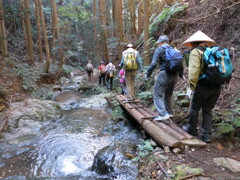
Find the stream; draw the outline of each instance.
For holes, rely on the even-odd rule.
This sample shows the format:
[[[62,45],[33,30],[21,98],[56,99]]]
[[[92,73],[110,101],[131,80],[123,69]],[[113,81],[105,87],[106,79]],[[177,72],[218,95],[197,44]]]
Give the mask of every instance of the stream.
[[[137,164],[126,156],[126,153],[130,154],[134,154],[141,137],[138,127],[132,120],[128,122],[123,121],[113,122],[110,118],[111,110],[108,106],[108,102],[104,97],[110,94],[102,94],[87,96],[80,94],[77,90],[79,84],[82,80],[81,76],[76,76],[67,81],[62,84],[62,92],[55,92],[54,100],[61,106],[62,116],[51,120],[35,120],[23,119],[19,120],[18,125],[14,130],[3,133],[0,138],[0,179],[50,179],[55,180],[59,179],[80,180],[135,180],[138,173],[138,169]]]

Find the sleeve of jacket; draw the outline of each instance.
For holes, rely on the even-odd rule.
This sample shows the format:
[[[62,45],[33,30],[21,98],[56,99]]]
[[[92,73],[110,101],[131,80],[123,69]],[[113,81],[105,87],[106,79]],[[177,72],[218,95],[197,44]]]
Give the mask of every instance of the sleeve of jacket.
[[[189,58],[188,79],[189,79],[190,87],[191,90],[194,91],[197,85],[199,77],[200,77],[201,69],[201,54],[197,51],[199,50],[195,49],[191,51]]]
[[[153,71],[156,67],[159,60],[159,59],[161,52],[162,48],[158,47],[155,51],[153,56],[152,61],[150,65],[147,70],[147,77],[150,77]]]

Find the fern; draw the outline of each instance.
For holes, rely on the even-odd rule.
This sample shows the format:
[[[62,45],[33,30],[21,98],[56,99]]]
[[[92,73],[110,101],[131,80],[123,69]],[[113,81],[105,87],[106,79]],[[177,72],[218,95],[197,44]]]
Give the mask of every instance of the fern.
[[[224,122],[220,123],[217,124],[218,128],[218,133],[217,134],[219,135],[228,133],[235,130],[234,129],[234,128],[232,124]]]
[[[177,2],[174,6],[168,8],[164,8],[162,12],[157,16],[155,18],[149,28],[149,33],[152,38],[156,32],[158,32],[163,26],[165,24],[169,21],[170,18],[180,12],[184,11],[187,6],[186,5],[180,6],[179,5]]]
[[[239,117],[233,120],[233,125],[236,127],[240,127],[240,118]]]

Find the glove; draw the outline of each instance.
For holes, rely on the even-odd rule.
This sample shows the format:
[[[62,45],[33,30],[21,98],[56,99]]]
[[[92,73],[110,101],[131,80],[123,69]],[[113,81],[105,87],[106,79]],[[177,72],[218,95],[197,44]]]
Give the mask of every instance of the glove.
[[[146,82],[148,79],[148,78],[147,74],[144,75]]]
[[[190,100],[192,95],[192,90],[190,89],[188,89],[186,95]]]

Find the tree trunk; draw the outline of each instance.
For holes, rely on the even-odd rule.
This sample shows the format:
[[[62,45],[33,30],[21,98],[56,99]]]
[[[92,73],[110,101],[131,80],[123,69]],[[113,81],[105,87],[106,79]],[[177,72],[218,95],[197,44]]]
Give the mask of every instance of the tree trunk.
[[[56,40],[58,40],[59,54],[59,64],[58,68],[60,72],[62,69],[63,64],[64,66],[64,53],[63,40],[60,36],[61,31],[60,33],[59,21],[58,18],[57,5],[55,0],[53,0],[52,5],[53,5],[53,9],[54,21],[55,27],[54,25],[56,36]]]
[[[27,39],[27,34],[26,30],[25,19],[24,15],[21,15],[22,31],[23,29],[25,44],[26,50],[26,54],[27,52],[28,47],[26,46],[28,46]],[[24,8],[25,10],[23,0],[20,0],[20,9],[21,13],[24,13]]]
[[[5,25],[3,16],[4,12],[3,14],[2,0],[0,0],[0,48],[2,52],[0,52],[3,56],[8,56],[7,43],[7,39],[5,29]]]
[[[42,29],[44,37],[44,41],[46,53],[46,60],[45,73],[48,73],[49,72],[50,64],[50,55],[49,46],[47,33],[46,29],[44,16],[42,8],[42,4],[41,0],[38,0],[39,6],[40,15],[42,24]]]
[[[98,47],[99,45],[98,39],[97,26],[97,5],[96,0],[94,0],[93,3],[93,14],[94,30],[94,52],[95,56],[99,61],[100,59]]]
[[[55,15],[56,17],[55,13],[57,13],[56,8],[56,2],[55,0],[51,0],[51,10],[52,26],[52,48],[51,46],[52,52],[51,50],[52,63],[54,63],[55,65],[56,61],[55,52],[52,50],[55,48],[56,32],[56,20]]]
[[[139,0],[138,7],[138,28],[137,32],[138,36],[142,33],[144,24],[143,19],[143,4],[142,0]]]
[[[99,1],[99,13],[100,17],[101,25],[103,32],[103,36],[102,34],[103,40],[103,49],[104,55],[103,53],[104,60],[108,61],[109,57],[108,59],[108,48],[107,44],[108,34],[107,25],[106,14],[107,16],[106,10],[107,12],[106,7],[106,0],[103,0]]]
[[[148,44],[149,36],[149,8],[148,10],[149,6],[149,0],[144,0],[144,53],[145,51],[144,58],[144,65],[146,65],[146,66],[150,64],[149,56],[149,52],[148,54],[149,50]]]
[[[31,29],[30,14],[29,4],[28,0],[24,0],[25,16],[26,31],[27,35],[27,56],[29,57],[27,57],[30,63],[33,64],[34,64],[33,48],[32,36]]]
[[[122,53],[123,48],[121,44],[122,43],[124,42],[123,29],[122,11],[122,0],[114,0],[115,5],[116,9],[116,17],[115,15],[116,21],[115,19],[117,29],[117,33],[119,41],[117,51],[117,59],[119,63],[121,61]]]
[[[136,21],[135,6],[135,0],[129,0],[129,9],[130,15],[131,29],[131,36],[134,37],[136,36]]]
[[[38,43],[39,57],[39,61],[42,62],[43,62],[43,58],[42,45],[42,40],[41,36],[42,38],[41,27],[40,18],[39,9],[39,5],[38,0],[35,0],[35,4],[36,22],[38,34]]]
[[[114,0],[112,2],[112,13],[113,27],[113,35],[114,37],[118,37],[117,30],[117,22],[116,15],[117,17],[116,6],[116,1]]]

